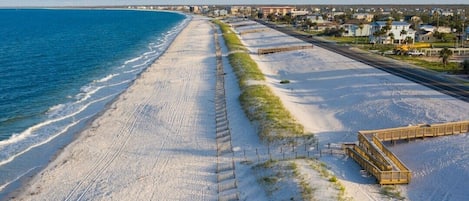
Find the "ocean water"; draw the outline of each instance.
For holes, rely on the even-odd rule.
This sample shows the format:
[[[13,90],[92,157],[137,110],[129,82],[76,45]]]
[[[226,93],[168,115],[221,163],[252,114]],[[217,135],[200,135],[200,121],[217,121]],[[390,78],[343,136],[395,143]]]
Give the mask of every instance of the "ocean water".
[[[23,178],[41,168],[57,150],[47,145],[54,144],[64,146],[72,140],[75,134],[95,117],[136,79],[140,73],[152,64],[164,51],[189,20],[187,16],[177,13],[122,10],[62,10],[40,9],[0,9],[0,199]]]

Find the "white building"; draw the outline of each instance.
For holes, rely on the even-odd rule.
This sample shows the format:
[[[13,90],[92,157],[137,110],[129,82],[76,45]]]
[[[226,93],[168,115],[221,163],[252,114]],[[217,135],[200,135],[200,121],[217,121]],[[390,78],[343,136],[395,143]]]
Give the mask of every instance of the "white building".
[[[354,24],[344,24],[340,26],[346,31],[344,31],[343,36],[348,37],[360,37],[367,36],[371,35],[371,25],[369,24],[362,24],[362,29],[360,29],[360,25]]]
[[[310,19],[312,21],[310,22],[317,23],[324,23],[326,20],[323,19],[322,15],[318,14],[314,14],[306,17],[308,18],[306,19]]]
[[[386,21],[376,21],[371,24],[370,37],[369,35],[370,42],[375,43],[385,44],[398,43],[404,43],[404,42],[409,36],[414,42],[415,38],[415,30],[414,30],[410,28],[410,24],[406,22],[396,21],[392,21],[391,28],[388,32],[382,35],[375,35],[375,33],[379,33],[386,25]],[[393,37],[389,36],[392,35]]]
[[[371,22],[373,20],[374,16],[373,14],[367,13],[354,13],[352,16],[353,19],[364,20],[368,22]]]

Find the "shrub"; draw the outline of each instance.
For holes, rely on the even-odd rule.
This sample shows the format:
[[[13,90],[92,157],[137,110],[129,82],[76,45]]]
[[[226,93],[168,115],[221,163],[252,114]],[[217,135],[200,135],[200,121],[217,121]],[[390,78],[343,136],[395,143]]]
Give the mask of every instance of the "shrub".
[[[303,125],[297,123],[289,111],[283,105],[279,98],[273,94],[269,87],[262,83],[265,79],[264,75],[258,67],[256,62],[252,59],[244,46],[236,34],[232,31],[230,26],[218,20],[214,20],[215,24],[219,25],[222,31],[225,42],[229,50],[232,51],[229,55],[229,61],[238,79],[238,83],[242,92],[239,99],[243,109],[249,119],[257,123],[258,127],[258,131],[261,138],[269,142],[274,140],[297,136],[305,134]]]
[[[333,176],[328,180],[333,183],[337,182],[337,177],[335,176]]]

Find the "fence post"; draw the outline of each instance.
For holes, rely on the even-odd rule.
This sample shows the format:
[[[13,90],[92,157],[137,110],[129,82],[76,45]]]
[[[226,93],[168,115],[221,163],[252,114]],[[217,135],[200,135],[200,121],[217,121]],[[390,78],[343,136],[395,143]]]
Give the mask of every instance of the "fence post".
[[[245,161],[247,161],[246,152],[245,148],[244,150],[243,148]]]
[[[257,162],[261,161],[260,160],[260,158],[257,147],[256,149],[256,153],[258,161]]]

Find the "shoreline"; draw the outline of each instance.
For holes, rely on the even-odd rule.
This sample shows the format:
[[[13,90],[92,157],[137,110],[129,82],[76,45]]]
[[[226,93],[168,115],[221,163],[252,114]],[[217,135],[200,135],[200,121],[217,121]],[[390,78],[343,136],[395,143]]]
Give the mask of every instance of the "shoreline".
[[[13,195],[15,199],[26,200],[50,199],[54,200],[85,199],[114,199],[125,200],[155,197],[153,198],[184,199],[197,197],[207,199],[215,198],[215,173],[211,171],[216,154],[215,139],[211,136],[214,132],[204,126],[213,123],[213,89],[212,62],[204,61],[214,56],[213,49],[200,44],[213,44],[211,30],[206,20],[195,17],[179,34],[164,54],[147,69],[141,75],[102,115],[91,122],[89,127],[79,134],[77,138],[69,145],[44,169]],[[189,37],[195,30],[198,35],[198,43],[186,44],[194,37]],[[206,121],[199,125],[192,122]],[[209,104],[212,108],[205,106]]]
[[[154,58],[154,59],[148,67],[137,74],[135,78],[129,84],[127,88],[115,95],[115,97],[104,105],[102,109],[90,118],[77,124],[82,125],[67,132],[67,133],[51,140],[52,141],[58,141],[62,142],[65,141],[65,143],[49,143],[33,148],[36,149],[45,149],[49,150],[51,149],[55,150],[48,160],[48,162],[41,163],[41,165],[33,167],[25,173],[19,176],[15,179],[1,186],[4,191],[1,193],[5,196],[0,197],[0,200],[8,200],[13,196],[18,196],[26,189],[28,184],[33,181],[35,177],[38,177],[41,172],[50,168],[51,164],[60,157],[60,155],[64,154],[66,148],[77,141],[81,139],[86,131],[95,129],[93,123],[104,116],[107,112],[116,108],[112,107],[119,101],[121,96],[127,92],[141,77],[146,71],[154,65],[169,49],[182,31],[186,29],[188,24],[192,22],[192,16],[181,12],[172,12],[185,16],[185,18],[178,25],[173,28],[173,30],[178,30],[177,33],[171,36],[171,40],[162,52],[161,54]],[[24,158],[32,158],[29,155]],[[131,10],[129,9],[118,9],[121,10]],[[10,163],[15,164],[15,160]],[[143,11],[141,10],[133,10],[136,11]],[[24,164],[20,162],[19,163]]]

